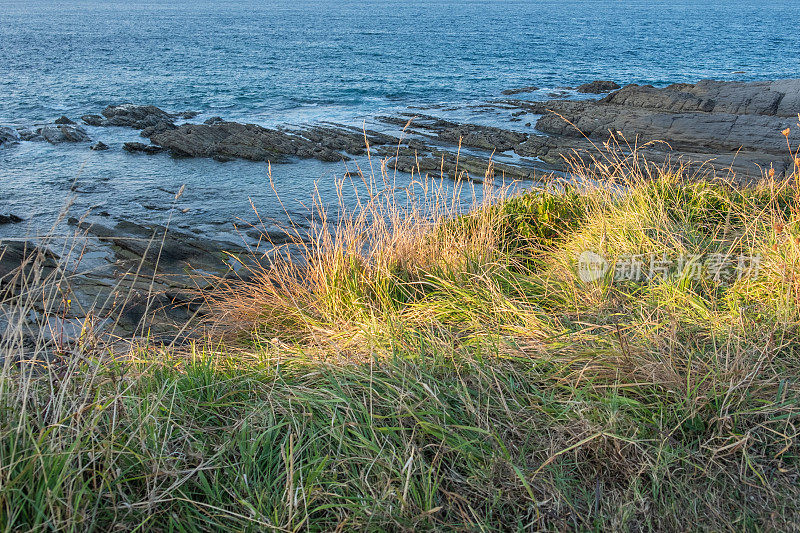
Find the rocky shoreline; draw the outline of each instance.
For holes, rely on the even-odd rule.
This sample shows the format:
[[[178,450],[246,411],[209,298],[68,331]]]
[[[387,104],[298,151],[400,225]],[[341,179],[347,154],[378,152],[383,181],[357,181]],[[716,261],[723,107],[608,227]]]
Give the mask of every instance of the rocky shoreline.
[[[791,174],[794,162],[787,146],[800,143],[796,126],[800,109],[800,79],[766,82],[725,82],[706,80],[693,84],[675,84],[661,88],[596,81],[574,89],[580,95],[600,95],[544,100],[520,99],[539,90],[532,86],[503,91],[503,96],[484,105],[508,117],[508,125],[479,125],[411,111],[375,118],[374,128],[330,123],[290,127],[272,127],[228,121],[218,116],[194,124],[195,112],[170,113],[152,105],[109,105],[101,113],[81,115],[83,124],[94,128],[116,127],[137,130],[144,141],[126,141],[121,148],[135,154],[158,154],[164,152],[179,158],[209,158],[222,162],[238,159],[287,163],[297,158],[337,163],[368,155],[385,161],[386,168],[408,173],[481,181],[488,173],[506,180],[544,180],[552,171],[565,171],[565,157],[591,158],[612,135],[624,151],[633,152],[654,164],[690,162],[699,168],[738,183],[753,182],[772,169],[779,178]],[[69,287],[60,288],[77,301],[62,319],[86,320],[85,308],[106,317],[116,316],[113,330],[125,334],[141,333],[157,325],[182,324],[201,311],[202,291],[208,289],[203,275],[229,276],[236,266],[231,257],[249,255],[245,246],[234,242],[217,242],[160,226],[121,219],[105,222],[70,219],[70,226],[92,246],[107,250],[106,266],[69,278]],[[38,270],[37,279],[58,273],[62,259],[50,242],[4,241],[0,243],[0,289],[7,299],[23,290],[32,268]],[[100,139],[91,139],[85,127],[63,115],[50,124],[16,128],[0,127],[0,148],[24,142],[84,143],[94,150],[111,149]],[[2,213],[0,224],[18,224],[24,219],[17,213]],[[42,306],[33,314],[41,317],[53,311]]]

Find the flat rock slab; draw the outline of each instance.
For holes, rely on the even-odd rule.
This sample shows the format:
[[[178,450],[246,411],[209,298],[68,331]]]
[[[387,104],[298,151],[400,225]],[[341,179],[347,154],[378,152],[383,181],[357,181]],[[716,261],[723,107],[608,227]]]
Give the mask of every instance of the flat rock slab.
[[[586,149],[586,138],[602,143],[614,135],[621,143],[641,146],[649,142],[660,141],[664,144],[644,148],[658,160],[697,157],[702,161],[713,161],[709,167],[732,169],[742,179],[758,178],[771,166],[785,175],[791,171],[791,161],[784,130],[790,128],[788,140],[795,147],[800,141],[800,130],[796,127],[800,108],[800,80],[783,80],[771,82],[728,82],[706,80],[693,84],[674,84],[660,89],[646,85],[629,85],[597,101],[555,100],[544,102],[516,102],[518,106],[542,116],[536,123],[536,130],[549,135],[545,140],[534,137],[516,148],[517,153],[554,161],[556,154],[567,155],[575,148]]]

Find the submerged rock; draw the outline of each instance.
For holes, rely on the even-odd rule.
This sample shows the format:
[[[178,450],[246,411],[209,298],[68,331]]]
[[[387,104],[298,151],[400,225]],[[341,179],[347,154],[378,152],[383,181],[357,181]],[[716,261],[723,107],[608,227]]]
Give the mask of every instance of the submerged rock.
[[[91,150],[100,151],[108,150],[109,149],[108,145],[107,145],[101,141],[98,141],[98,142],[91,146],[90,148]]]
[[[600,94],[616,90],[620,88],[620,85],[615,82],[606,80],[597,80],[581,85],[577,88],[577,92],[588,94]]]
[[[501,94],[506,95],[512,95],[524,93],[534,92],[540,89],[535,86],[528,86],[514,89],[509,89],[501,91]]]

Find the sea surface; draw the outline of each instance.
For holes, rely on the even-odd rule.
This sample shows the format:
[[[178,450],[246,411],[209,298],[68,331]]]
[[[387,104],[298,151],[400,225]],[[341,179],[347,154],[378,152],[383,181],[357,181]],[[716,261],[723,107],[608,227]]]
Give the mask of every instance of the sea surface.
[[[557,88],[600,79],[660,85],[706,78],[751,80],[800,77],[800,1],[794,0],[682,0],[499,0],[477,1],[433,0],[361,0],[186,1],[0,0],[0,126],[29,126],[100,111],[107,105],[128,102],[156,105],[168,111],[199,110],[198,122],[216,114],[226,119],[268,125],[299,125],[327,121],[370,126],[375,116],[428,106],[428,113],[475,122],[509,126],[506,116],[479,107],[506,89],[534,85],[542,89],[522,97],[543,98]],[[0,237],[45,232],[67,200],[76,216],[88,212],[162,223],[169,217],[180,228],[211,235],[229,232],[233,221],[254,221],[253,205],[265,217],[281,218],[282,209],[270,185],[267,164],[241,161],[227,162],[129,154],[120,149],[124,141],[142,140],[134,130],[118,128],[87,128],[91,137],[112,146],[106,152],[90,152],[88,146],[26,142],[0,149],[0,214],[12,212],[26,219],[24,223],[0,227]],[[336,202],[334,181],[348,170],[343,163],[299,162],[272,166],[272,180],[287,210],[301,212],[317,189],[325,202]],[[174,193],[185,184],[186,191],[173,210]]]

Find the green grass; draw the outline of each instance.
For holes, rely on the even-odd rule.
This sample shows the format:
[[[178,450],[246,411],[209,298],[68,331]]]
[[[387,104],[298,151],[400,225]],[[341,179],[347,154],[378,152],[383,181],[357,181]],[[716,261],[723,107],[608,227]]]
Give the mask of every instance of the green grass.
[[[220,329],[187,351],[161,350],[146,346],[123,358],[88,350],[34,376],[7,365],[0,384],[0,520],[6,529],[85,530],[402,530],[790,530],[800,524],[798,424],[800,420],[800,204],[793,185],[770,183],[749,189],[685,179],[677,171],[646,180],[635,172],[615,188],[576,186],[491,199],[466,216],[454,216],[437,202],[411,207],[375,194],[340,224],[319,226],[302,262],[286,257],[248,283],[230,283],[211,302]],[[582,281],[577,272],[577,256],[587,250],[603,255],[612,267],[627,255],[677,260],[682,256],[760,257],[759,270],[740,279],[687,268],[640,280],[615,279],[614,267],[596,281]],[[431,225],[431,212],[445,215]]]

